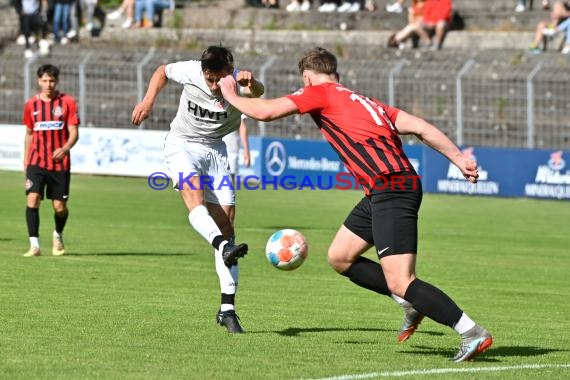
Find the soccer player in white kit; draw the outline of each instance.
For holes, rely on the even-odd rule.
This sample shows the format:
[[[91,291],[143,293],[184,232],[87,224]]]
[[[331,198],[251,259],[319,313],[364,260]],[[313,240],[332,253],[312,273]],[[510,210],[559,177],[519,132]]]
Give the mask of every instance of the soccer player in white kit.
[[[232,181],[235,185],[236,176],[239,172],[239,158],[240,142],[243,153],[243,164],[246,168],[250,166],[250,156],[247,125],[245,121],[248,117],[242,114],[241,119],[241,123],[239,129],[224,136],[223,141],[225,142],[228,156],[230,174],[232,178]]]
[[[138,125],[149,117],[158,94],[171,80],[183,85],[178,111],[170,126],[170,131],[165,140],[164,151],[166,165],[175,187],[179,192],[189,212],[189,222],[215,249],[215,265],[221,287],[221,305],[216,317],[217,323],[227,328],[229,333],[243,333],[235,311],[235,296],[237,289],[239,273],[238,259],[247,253],[247,244],[234,245],[235,233],[230,217],[235,211],[235,192],[231,182],[226,146],[222,140],[223,136],[239,128],[242,113],[224,100],[217,82],[225,76],[233,74],[240,87],[240,96],[259,97],[264,93],[264,85],[255,79],[250,71],[235,69],[231,52],[223,46],[210,46],[202,54],[200,60],[181,61],[159,66],[152,75],[144,99],[133,108],[132,123]],[[212,185],[206,185],[207,179]]]

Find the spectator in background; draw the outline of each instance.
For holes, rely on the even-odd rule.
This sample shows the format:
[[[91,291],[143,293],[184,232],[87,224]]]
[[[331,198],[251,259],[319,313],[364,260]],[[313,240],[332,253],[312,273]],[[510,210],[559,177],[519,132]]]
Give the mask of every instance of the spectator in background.
[[[45,55],[49,54],[50,45],[46,38],[48,29],[47,24],[44,20],[40,0],[34,0],[28,1],[16,0],[14,6],[19,12],[20,20],[24,37],[25,52],[24,53],[25,58],[33,58],[33,53],[31,46],[32,44],[31,39],[33,35],[39,35],[39,51],[40,55]]]
[[[523,12],[527,10],[527,0],[517,0],[517,4],[515,8],[515,12],[519,12],[517,13]],[[548,0],[542,0],[542,8],[546,10],[550,8],[550,1]],[[530,7],[532,7],[532,0],[530,2]],[[530,8],[528,8],[528,9],[532,9]]]
[[[128,29],[133,25],[134,15],[135,4],[135,0],[123,0],[120,7],[116,10],[108,14],[107,17],[110,20],[117,20],[124,14],[127,16],[121,26],[124,29]]]
[[[18,45],[25,45],[25,37],[23,32],[22,19],[22,6],[21,1],[15,0],[10,0],[10,6],[12,6],[18,16],[19,20],[19,25],[18,36],[16,41]]]
[[[311,4],[309,0],[291,0],[291,2],[286,6],[286,10],[289,12],[295,12],[299,11],[304,12],[309,11],[311,8]]]
[[[279,8],[279,5],[278,0],[261,0],[261,5],[266,8]]]
[[[404,6],[405,0],[398,0],[394,2],[386,5],[386,11],[390,13],[402,13],[404,9]]]
[[[362,7],[361,0],[344,0],[340,7],[337,8],[337,12],[343,13],[345,12],[352,13],[360,11],[361,7]]]
[[[103,28],[105,20],[106,15],[104,11],[100,8],[98,4],[98,0],[80,0],[83,2],[86,9],[87,22],[85,28],[88,32],[92,32],[95,28],[94,23],[96,17],[100,21],[101,29]]]
[[[537,25],[534,39],[530,47],[530,52],[534,54],[542,52],[540,47],[544,38],[553,36],[556,32],[557,26],[570,17],[570,1],[557,1],[553,6],[550,15],[550,19],[541,21]]]
[[[417,33],[418,29],[421,28],[422,23],[423,19],[425,0],[412,0],[412,3],[408,9],[408,24],[402,29],[396,33],[390,36],[388,42],[388,47],[397,47],[401,49],[405,47],[404,43],[415,33]]]
[[[63,45],[67,44],[69,40],[67,36],[70,30],[70,19],[71,9],[75,4],[75,0],[56,0],[55,2],[53,24],[53,28],[54,38],[55,42],[60,43]]]
[[[425,0],[424,13],[422,25],[418,28],[417,32],[421,39],[425,44],[427,48],[434,50],[438,50],[442,48],[443,42],[451,21],[452,9],[452,4],[451,0]]]
[[[174,0],[135,0],[135,27],[146,28],[151,28],[155,25],[157,12],[161,12],[165,10],[173,10],[175,6]],[[147,18],[143,18],[143,14],[144,12]]]
[[[336,11],[340,4],[339,5],[340,0],[321,0],[321,4],[318,8],[318,11],[324,13],[332,12]]]

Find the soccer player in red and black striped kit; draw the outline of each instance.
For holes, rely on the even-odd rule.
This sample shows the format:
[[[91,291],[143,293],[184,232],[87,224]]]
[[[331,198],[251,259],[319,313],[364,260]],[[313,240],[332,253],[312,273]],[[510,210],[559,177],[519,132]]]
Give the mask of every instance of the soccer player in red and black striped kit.
[[[70,151],[78,139],[79,118],[77,112],[77,104],[73,97],[57,90],[59,75],[59,69],[51,64],[44,64],[37,69],[38,85],[41,91],[27,101],[24,108],[23,121],[26,128],[24,158],[24,168],[26,176],[25,189],[27,198],[26,219],[29,234],[30,250],[23,256],[39,256],[41,253],[39,241],[39,211],[40,203],[45,194],[51,200],[54,211],[55,227],[53,234],[53,243],[52,254],[57,256],[64,255],[63,231],[69,214],[67,206],[70,184]]]
[[[467,180],[477,182],[477,163],[467,157],[438,129],[420,118],[357,93],[338,82],[337,59],[333,54],[322,48],[314,48],[299,61],[299,69],[305,87],[290,95],[274,99],[251,99],[236,96],[235,80],[230,76],[222,78],[219,83],[225,99],[245,114],[257,120],[269,121],[298,113],[310,115],[349,171],[363,187],[365,196],[353,209],[337,233],[328,251],[328,263],[339,273],[362,287],[393,298],[404,308],[404,322],[397,339],[402,342],[411,336],[424,316],[452,328],[462,336],[459,350],[452,360],[458,362],[470,360],[491,346],[492,338],[489,332],[469,318],[450,297],[434,286],[417,278],[415,272],[417,249],[417,219],[422,197],[421,182],[405,154],[398,134],[413,134],[429,146],[441,153],[460,169]],[[381,264],[362,256],[373,245]]]

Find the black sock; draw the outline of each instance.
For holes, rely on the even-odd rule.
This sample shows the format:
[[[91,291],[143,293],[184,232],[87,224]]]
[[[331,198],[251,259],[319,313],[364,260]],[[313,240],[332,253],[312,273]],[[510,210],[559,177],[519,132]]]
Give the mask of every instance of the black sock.
[[[212,243],[211,243],[213,247],[217,250],[218,250],[220,245],[224,240],[223,236],[222,235],[218,235],[213,239]]]
[[[39,210],[38,208],[34,208],[26,207],[26,219],[28,231],[28,236],[31,237],[39,237],[39,225],[40,221],[39,218]]]
[[[354,283],[362,287],[380,294],[390,296],[391,294],[388,288],[387,284],[381,265],[367,258],[360,256],[342,275],[349,278]]]
[[[66,212],[63,216],[59,216],[58,214],[54,214],[55,227],[55,231],[59,234],[62,234],[68,218],[70,212]]]
[[[463,312],[455,303],[452,299],[439,289],[432,285],[417,279],[411,282],[405,294],[404,298],[411,303],[416,310],[433,320],[439,323],[453,328],[462,316]]]
[[[221,296],[221,304],[228,304],[235,305],[235,294],[226,294],[222,293]]]

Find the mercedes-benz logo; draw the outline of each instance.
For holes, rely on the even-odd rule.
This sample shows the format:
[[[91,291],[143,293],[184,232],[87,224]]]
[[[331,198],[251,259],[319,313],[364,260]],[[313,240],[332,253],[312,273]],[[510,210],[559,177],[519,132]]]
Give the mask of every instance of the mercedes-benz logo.
[[[286,153],[285,148],[282,143],[276,141],[272,141],[267,147],[265,153],[265,162],[266,168],[269,174],[273,176],[278,176],[282,174],[285,169],[286,165]]]

